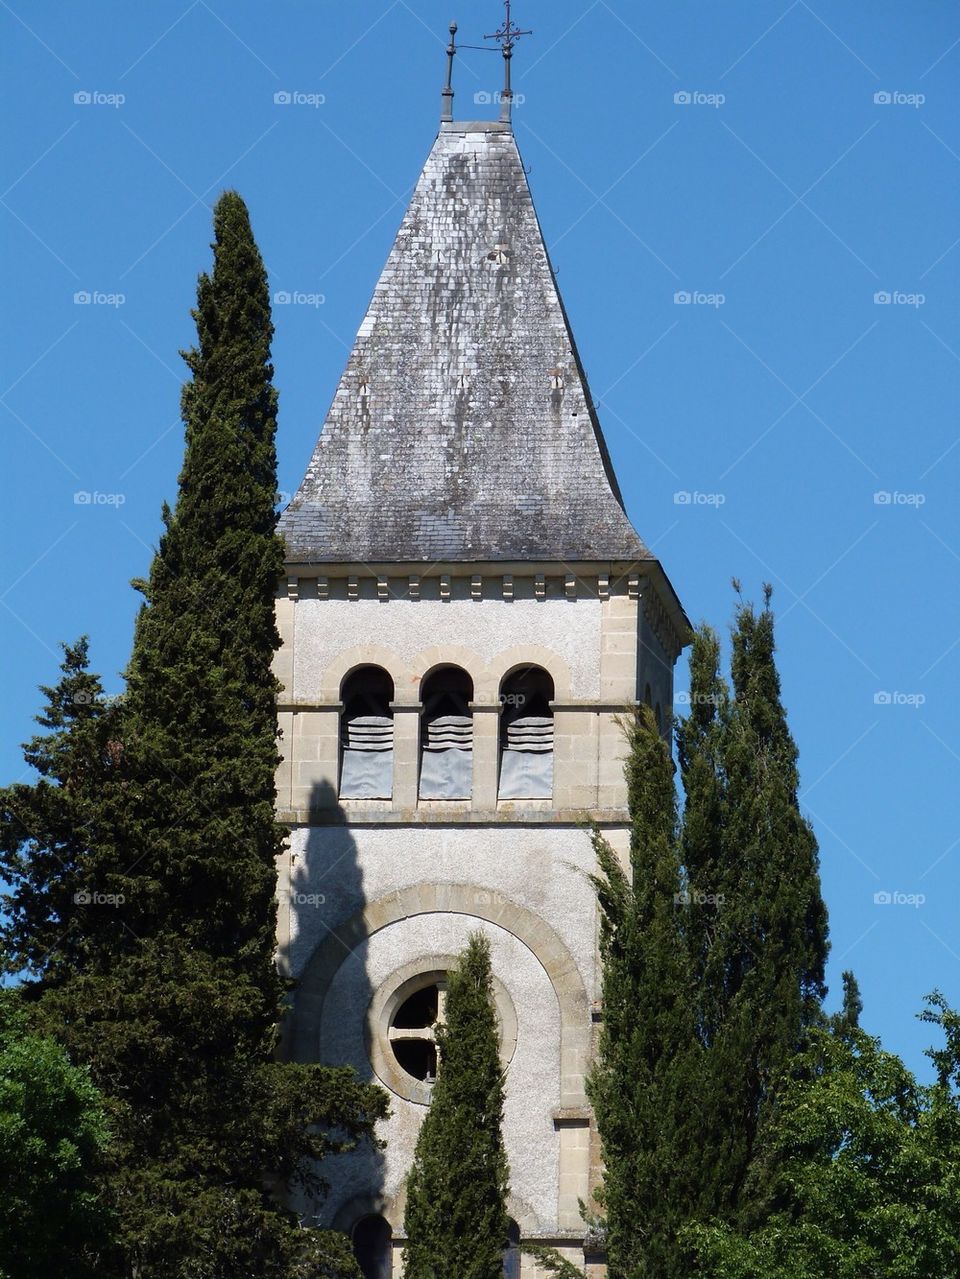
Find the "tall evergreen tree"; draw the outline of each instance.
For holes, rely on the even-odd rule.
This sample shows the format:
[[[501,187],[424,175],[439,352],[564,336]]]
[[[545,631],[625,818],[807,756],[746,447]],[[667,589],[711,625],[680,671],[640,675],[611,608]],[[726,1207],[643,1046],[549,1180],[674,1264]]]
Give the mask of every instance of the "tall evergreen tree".
[[[863,1002],[858,983],[852,971],[847,970],[842,973],[843,997],[842,1006],[840,1012],[831,1016],[827,1021],[836,1034],[859,1029],[861,1016],[863,1009]]]
[[[270,303],[265,272],[242,199],[227,192],[216,205],[213,273],[200,277],[196,310],[198,345],[184,356],[192,375],[181,396],[187,443],[175,511],[164,508],[164,533],[147,582],[139,583],[146,600],[138,618],[127,680],[125,749],[129,755],[136,847],[184,942],[196,940],[207,954],[237,959],[260,986],[264,1027],[272,1023],[279,982],[272,959],[275,942],[275,864],[285,837],[274,817],[274,773],[277,763],[275,698],[278,686],[269,669],[279,641],[274,622],[275,587],[283,570],[283,543],[276,533],[276,393],[272,386]],[[139,935],[153,931],[157,920],[148,901],[134,900],[129,924]]]
[[[677,1241],[677,1230],[690,1219],[697,1188],[695,1169],[698,1129],[694,1092],[699,1053],[694,1012],[692,970],[683,928],[690,898],[681,872],[676,799],[670,753],[647,706],[641,706],[627,725],[629,749],[626,767],[631,824],[629,873],[599,831],[593,837],[600,871],[595,881],[601,908],[601,933],[603,1018],[597,1059],[587,1085],[595,1112],[605,1165],[602,1200],[606,1215],[609,1272],[616,1279],[685,1279],[688,1271]]]
[[[108,946],[116,925],[116,911],[105,909],[108,885],[93,854],[101,829],[101,802],[117,763],[118,706],[104,698],[101,682],[90,670],[86,637],[65,648],[58,685],[42,688],[47,704],[36,720],[43,730],[23,746],[25,761],[38,775],[34,783],[19,783],[0,789],[0,871],[8,886],[0,919],[0,941],[8,972],[42,980],[43,990],[53,989],[74,974]]]
[[[786,722],[774,658],[773,618],[768,599],[759,616],[748,604],[738,607],[733,639],[732,692],[720,674],[720,641],[708,626],[697,631],[691,661],[691,710],[677,732],[685,805],[678,833],[670,755],[643,709],[630,726],[626,773],[632,830],[629,874],[602,840],[597,840],[604,1012],[598,1063],[589,1082],[605,1159],[603,1198],[607,1216],[610,1273],[613,1279],[677,1279],[692,1272],[684,1228],[694,1221],[751,1222],[769,1210],[762,1177],[756,1175],[760,1137],[782,1082],[799,1056],[810,1028],[822,1024],[823,971],[826,953],[826,916],[820,894],[816,842],[798,807],[797,751]]]
[[[729,690],[720,673],[721,641],[713,629],[704,623],[694,635],[690,659],[690,712],[676,727],[679,768],[685,799],[681,832],[681,855],[689,892],[696,895],[697,907],[686,920],[685,934],[696,980],[697,1028],[705,1047],[714,1043],[725,1005],[727,972],[721,950],[714,945],[720,918],[737,869],[729,864],[724,839],[725,817],[725,745],[728,739],[731,710]]]
[[[719,677],[717,637],[704,627],[694,645],[690,716],[678,733],[684,791],[684,853],[692,882],[698,880],[716,905],[691,933],[698,990],[698,1030],[706,1050],[700,1090],[704,1108],[703,1167],[713,1214],[725,1220],[748,1219],[762,1207],[745,1185],[769,1101],[805,1041],[806,1032],[821,1021],[828,920],[820,891],[817,840],[799,809],[797,751],[787,723],[775,661],[774,621],[768,588],[761,612],[744,602],[737,607],[732,644],[732,698]]]
[[[449,977],[444,1022],[438,1028],[439,1069],[429,1109],[421,1128],[407,1188],[404,1279],[501,1279],[508,1224],[506,1205],[508,1170],[502,1135],[504,1086],[492,985],[489,941],[481,934],[474,934]]]
[[[324,1190],[317,1160],[372,1136],[374,1121],[385,1112],[385,1095],[345,1072],[275,1061],[284,987],[274,963],[276,864],[286,833],[274,820],[276,745],[273,606],[283,555],[274,517],[276,400],[270,362],[271,321],[265,272],[241,197],[228,192],[215,207],[214,269],[200,278],[196,311],[198,346],[184,356],[193,376],[183,395],[186,447],[176,508],[164,510],[164,533],[144,591],[123,705],[115,723],[72,712],[53,723],[48,750],[60,769],[62,815],[82,883],[93,883],[113,904],[86,902],[72,914],[71,931],[83,937],[77,956],[53,982],[48,970],[39,984],[40,1015],[109,1096],[117,1138],[110,1190],[119,1218],[120,1251],[114,1273],[145,1279],[231,1279],[234,1275],[356,1274],[343,1241],[299,1229],[277,1199],[296,1186],[315,1196]],[[19,794],[19,831],[56,854],[51,838],[29,825],[29,806]],[[50,908],[61,900],[53,861],[36,883]],[[93,678],[71,668],[51,703],[54,712],[78,679]],[[43,901],[20,919],[43,920]]]

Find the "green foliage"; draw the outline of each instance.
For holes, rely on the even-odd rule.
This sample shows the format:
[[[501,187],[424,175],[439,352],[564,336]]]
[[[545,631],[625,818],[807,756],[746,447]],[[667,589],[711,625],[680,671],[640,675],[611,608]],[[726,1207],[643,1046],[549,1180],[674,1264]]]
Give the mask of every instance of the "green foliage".
[[[23,748],[26,762],[39,776],[33,784],[18,783],[0,790],[0,873],[7,883],[0,934],[5,971],[42,977],[45,987],[52,987],[92,959],[104,946],[104,934],[116,932],[116,912],[94,905],[94,899],[121,892],[119,884],[104,874],[94,851],[102,825],[101,799],[115,766],[119,748],[116,738],[118,706],[105,700],[99,678],[89,671],[87,638],[65,646],[59,684],[42,688],[47,704],[36,720],[45,731],[33,737]],[[87,896],[94,909],[82,909]]]
[[[946,1030],[947,1047],[931,1055],[941,1074],[936,1086],[921,1087],[899,1058],[882,1050],[879,1042],[850,1024],[812,1032],[810,1045],[797,1061],[794,1077],[782,1092],[763,1136],[754,1176],[769,1179],[770,1213],[754,1227],[740,1233],[727,1224],[699,1225],[688,1232],[704,1279],[863,1279],[863,1275],[887,1279],[953,1279],[960,1271],[960,1097],[957,1090],[960,1041],[960,1019],[935,995],[925,1016]]]
[[[109,1132],[102,1100],[85,1070],[72,1066],[61,1046],[30,1031],[27,1010],[18,991],[0,990],[0,1279],[44,1279],[53,1274],[68,1274],[74,1279],[97,1276],[102,1252],[109,1249],[112,1223],[98,1192],[97,1175],[109,1143]]]
[[[283,566],[282,540],[275,533],[276,465],[276,393],[271,384],[270,342],[273,333],[265,272],[241,197],[227,192],[215,207],[214,272],[200,277],[196,311],[198,346],[184,355],[192,376],[181,397],[187,443],[175,511],[164,511],[165,530],[147,582],[140,585],[147,599],[138,617],[124,709],[124,763],[128,783],[123,798],[125,851],[144,883],[131,897],[125,922],[138,937],[153,934],[175,916],[177,936],[210,954],[233,957],[261,982],[263,1028],[271,1024],[279,986],[271,959],[275,942],[275,863],[286,834],[274,821],[274,772],[277,765],[275,698],[278,686],[269,669],[279,641],[274,624],[274,597]],[[159,921],[151,898],[159,892],[166,906]]]
[[[679,760],[686,799],[683,821],[683,858],[691,895],[687,932],[697,993],[697,1035],[704,1048],[698,1092],[703,1126],[698,1151],[703,1192],[699,1198],[699,1214],[731,1220],[763,1211],[761,1187],[745,1190],[759,1134],[776,1084],[804,1044],[807,1029],[820,1023],[827,947],[827,917],[820,890],[816,838],[799,810],[797,750],[787,724],[775,659],[774,619],[767,590],[762,611],[739,603],[732,636],[731,691],[719,675],[719,646],[716,635],[706,626],[696,634],[692,659],[691,715],[678,729]]]
[[[586,1272],[564,1258],[556,1249],[545,1246],[527,1244],[522,1246],[521,1251],[534,1259],[542,1272],[549,1275],[555,1275],[562,1279],[586,1279]]]
[[[405,1279],[501,1279],[508,1224],[506,1205],[508,1170],[502,1135],[504,1088],[491,974],[489,942],[480,934],[474,934],[449,977],[444,1021],[437,1033],[440,1063],[429,1109],[421,1128],[407,1185]]]
[[[843,998],[841,1012],[832,1015],[828,1020],[829,1026],[838,1034],[858,1029],[863,1008],[863,1002],[858,984],[853,971],[845,970],[842,974]]]
[[[117,1219],[121,1254],[101,1272],[147,1279],[231,1279],[238,1274],[356,1276],[344,1239],[303,1230],[281,1203],[292,1189],[321,1196],[323,1157],[369,1139],[386,1108],[385,1094],[344,1072],[278,1062],[275,1055],[286,990],[276,968],[276,862],[287,834],[274,817],[277,752],[274,599],[284,553],[275,529],[276,401],[270,361],[271,321],[266,276],[241,197],[228,192],[215,207],[214,271],[198,281],[197,348],[184,356],[193,376],[182,395],[187,444],[175,510],[164,510],[164,532],[143,591],[124,699],[108,708],[87,666],[85,642],[68,650],[63,675],[40,722],[49,731],[27,749],[42,779],[0,794],[5,829],[0,848],[13,887],[9,935],[14,961],[30,963],[38,1019],[90,1072],[107,1097],[116,1138],[105,1182]]]
[[[630,749],[626,767],[631,818],[629,875],[606,840],[596,831],[593,838],[600,871],[595,881],[601,908],[601,950],[603,961],[603,1018],[597,1059],[587,1084],[602,1141],[605,1169],[601,1201],[606,1212],[608,1259],[612,1275],[669,1277],[684,1272],[674,1266],[675,1232],[687,1218],[694,1187],[687,1153],[697,1136],[694,1097],[690,1092],[700,1051],[695,1036],[692,972],[683,934],[683,894],[672,761],[648,707],[642,706],[625,725]]]
[[[678,824],[671,758],[645,707],[628,726],[627,782],[631,822],[630,868],[627,872],[604,840],[596,836],[603,972],[603,1021],[597,1062],[589,1084],[604,1155],[601,1201],[606,1213],[610,1275],[615,1279],[687,1279],[692,1270],[684,1230],[693,1222],[749,1223],[767,1213],[768,1183],[754,1175],[761,1133],[776,1102],[778,1084],[803,1048],[810,1028],[822,1023],[823,974],[827,948],[826,914],[820,893],[816,841],[798,806],[797,752],[786,721],[775,662],[774,626],[768,593],[762,612],[740,603],[734,624],[731,686],[720,675],[720,642],[710,627],[699,628],[691,656],[691,710],[676,732],[685,806]]]

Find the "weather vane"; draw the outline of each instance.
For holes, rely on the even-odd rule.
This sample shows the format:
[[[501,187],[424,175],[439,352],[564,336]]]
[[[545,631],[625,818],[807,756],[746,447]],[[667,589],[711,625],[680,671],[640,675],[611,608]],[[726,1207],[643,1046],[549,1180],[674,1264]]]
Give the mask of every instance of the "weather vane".
[[[511,62],[514,46],[520,37],[534,34],[531,30],[521,30],[512,22],[511,0],[505,0],[505,22],[497,32],[484,36],[484,40],[494,40],[500,44],[505,65],[505,77],[504,88],[501,98],[501,122],[510,123],[513,97],[511,75]],[[447,77],[442,93],[442,122],[453,121],[453,73],[454,59],[459,48],[476,49],[487,52],[496,52],[489,46],[456,45],[457,23],[450,23],[450,42],[447,48]]]
[[[514,46],[520,37],[533,34],[532,30],[521,30],[512,23],[511,0],[505,0],[505,20],[503,26],[495,33],[483,37],[487,40],[495,40],[501,45],[505,66],[505,81],[503,94],[501,100],[501,121],[510,122],[513,95],[511,77],[511,61]]]

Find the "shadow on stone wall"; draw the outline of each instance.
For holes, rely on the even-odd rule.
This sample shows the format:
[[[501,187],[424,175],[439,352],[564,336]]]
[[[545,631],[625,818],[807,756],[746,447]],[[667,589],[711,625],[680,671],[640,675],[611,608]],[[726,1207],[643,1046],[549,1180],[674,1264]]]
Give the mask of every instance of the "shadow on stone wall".
[[[364,909],[366,902],[357,845],[333,787],[327,782],[315,784],[311,796],[311,823],[305,839],[291,841],[295,856],[291,870],[289,909],[291,913],[290,943],[281,949],[280,963],[299,980],[307,966],[321,956],[332,984],[320,1001],[307,999],[295,981],[283,1034],[285,1056],[294,1060],[333,1066],[351,1066],[363,1082],[378,1082],[371,1067],[364,1032],[372,991],[366,971],[364,938],[343,939],[337,934],[342,925]],[[325,1161],[323,1173],[331,1188],[324,1200],[298,1206],[307,1224],[336,1228],[350,1234],[361,1219],[381,1212],[384,1200],[384,1152],[367,1144],[352,1153]]]

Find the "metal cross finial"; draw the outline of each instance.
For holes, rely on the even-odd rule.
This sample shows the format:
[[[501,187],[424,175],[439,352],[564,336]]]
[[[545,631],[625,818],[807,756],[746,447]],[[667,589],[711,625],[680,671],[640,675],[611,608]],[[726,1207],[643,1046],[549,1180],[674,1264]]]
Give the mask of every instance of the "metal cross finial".
[[[510,122],[513,95],[511,77],[511,61],[514,46],[520,37],[533,34],[532,30],[522,30],[513,25],[511,10],[511,0],[505,0],[506,14],[504,24],[497,32],[484,36],[485,39],[498,41],[502,49],[505,65],[505,83],[501,103],[501,121]]]
[[[457,50],[455,41],[455,37],[458,29],[457,25],[454,21],[449,27],[450,35],[450,42],[447,49],[448,58],[446,83],[442,93],[442,110],[441,119],[445,122],[453,121],[453,100],[454,94],[452,83],[454,58]]]
[[[505,0],[505,6],[506,14],[503,26],[495,33],[483,37],[487,39],[494,39],[501,43],[505,55],[511,52],[518,38],[525,35],[533,35],[532,30],[521,30],[513,25],[511,13],[511,6],[512,0]]]

